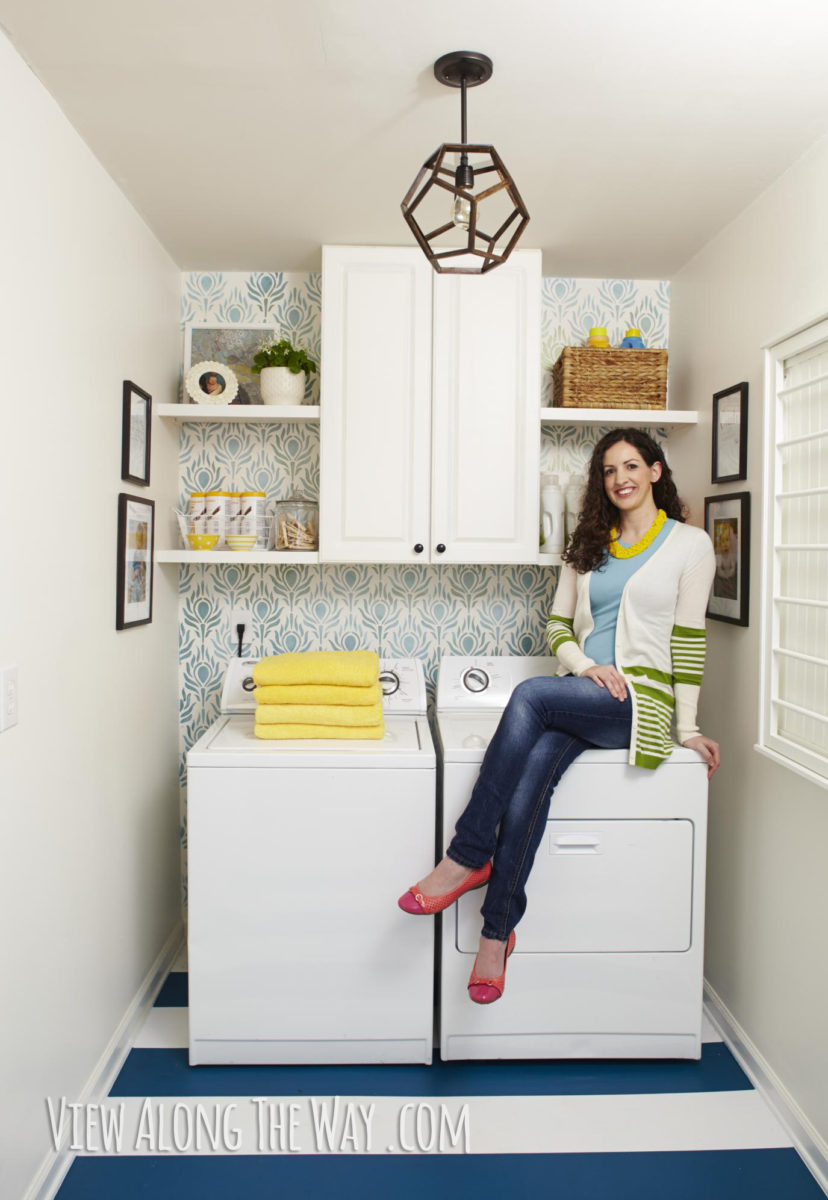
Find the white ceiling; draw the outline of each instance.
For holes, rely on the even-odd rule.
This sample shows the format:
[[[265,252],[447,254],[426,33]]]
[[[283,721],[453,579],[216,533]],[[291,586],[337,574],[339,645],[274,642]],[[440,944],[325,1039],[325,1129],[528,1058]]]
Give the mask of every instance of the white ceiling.
[[[668,278],[828,129],[827,0],[421,0],[71,0],[0,0],[0,24],[182,269],[318,269],[322,242],[406,244],[412,240],[398,206],[423,161],[440,143],[459,139],[459,94],[436,83],[431,67],[438,56],[453,49],[482,50],[495,60],[492,80],[469,94],[469,137],[495,145],[513,175],[533,218],[520,244],[543,247],[545,274]]]

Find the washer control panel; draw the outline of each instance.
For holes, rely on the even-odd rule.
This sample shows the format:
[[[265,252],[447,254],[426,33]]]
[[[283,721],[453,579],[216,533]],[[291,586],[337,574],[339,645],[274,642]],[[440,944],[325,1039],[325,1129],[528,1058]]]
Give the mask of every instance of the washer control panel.
[[[418,659],[381,659],[379,680],[382,692],[383,708],[386,714],[405,714],[424,715],[426,711],[426,692],[423,665]],[[253,669],[259,662],[258,658],[234,658],[229,663],[226,671],[221,700],[221,713],[253,713],[255,708]]]
[[[523,680],[541,675],[555,675],[558,661],[552,656],[518,656],[502,655],[466,657],[446,655],[441,659],[438,670],[437,691],[437,710],[461,710],[504,709],[515,686]]]

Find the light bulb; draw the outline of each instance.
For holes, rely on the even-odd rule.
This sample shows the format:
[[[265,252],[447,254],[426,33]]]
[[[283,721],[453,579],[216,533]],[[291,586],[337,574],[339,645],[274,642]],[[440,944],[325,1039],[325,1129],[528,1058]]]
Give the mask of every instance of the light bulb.
[[[471,210],[471,201],[460,195],[456,195],[454,201],[452,211],[452,220],[455,226],[464,230],[468,230],[470,224]]]

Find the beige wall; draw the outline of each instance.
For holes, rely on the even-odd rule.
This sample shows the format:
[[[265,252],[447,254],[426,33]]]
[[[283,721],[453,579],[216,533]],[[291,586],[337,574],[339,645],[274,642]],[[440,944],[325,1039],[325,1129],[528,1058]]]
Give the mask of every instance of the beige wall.
[[[748,489],[752,505],[750,623],[747,629],[708,620],[708,661],[700,708],[702,730],[722,743],[723,765],[711,784],[706,977],[821,1138],[825,1153],[828,1124],[828,790],[758,753],[753,747],[758,738],[763,480],[763,345],[828,312],[828,140],[823,140],[693,258],[671,283],[671,395],[674,406],[700,409],[700,431],[671,438],[671,462],[698,524],[703,520],[703,496]],[[750,385],[748,479],[736,484],[710,485],[710,462],[712,393],[745,379]]]
[[[179,917],[177,745],[177,603],[175,567],[156,571],[153,624],[115,632],[116,496],[120,490],[147,494],[164,522],[176,495],[177,439],[154,420],[151,486],[147,490],[120,483],[121,381],[129,377],[151,392],[156,403],[174,398],[177,373],[179,271],[7,41],[0,34],[0,263],[0,490],[0,665],[19,667],[20,723],[0,736],[0,905],[3,914],[0,995],[0,1196],[21,1197],[50,1145],[44,1097],[76,1099]]]

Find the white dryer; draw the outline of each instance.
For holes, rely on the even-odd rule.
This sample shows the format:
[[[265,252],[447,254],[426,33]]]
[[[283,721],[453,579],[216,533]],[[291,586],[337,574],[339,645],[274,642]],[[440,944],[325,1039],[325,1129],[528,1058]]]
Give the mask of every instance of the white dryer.
[[[706,765],[697,752],[676,746],[669,760],[652,771],[628,765],[628,750],[587,750],[573,762],[554,792],[547,825],[527,886],[527,911],[517,927],[516,949],[509,961],[504,998],[486,1007],[470,1002],[466,988],[481,932],[481,891],[469,893],[442,916],[440,967],[440,1046],[443,1059],[522,1058],[699,1058],[701,1053],[702,987],[707,795]],[[442,764],[442,837],[446,847],[476,780],[485,750],[514,686],[523,679],[556,671],[554,658],[493,656],[489,658],[443,657],[439,667],[437,701],[438,748]]]
[[[255,738],[251,673],[256,659],[232,662],[223,693],[221,716],[188,753],[188,856],[189,1060],[191,1064],[431,1062],[433,1041],[434,924],[430,921],[400,921],[396,900],[402,879],[415,878],[434,853],[436,809],[436,757],[426,717],[426,698],[422,665],[413,659],[381,662],[385,717],[385,739],[267,741]]]

